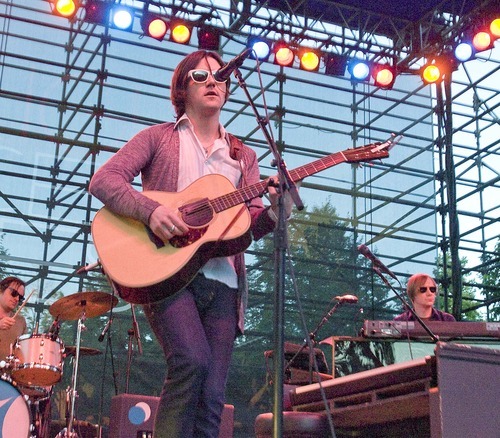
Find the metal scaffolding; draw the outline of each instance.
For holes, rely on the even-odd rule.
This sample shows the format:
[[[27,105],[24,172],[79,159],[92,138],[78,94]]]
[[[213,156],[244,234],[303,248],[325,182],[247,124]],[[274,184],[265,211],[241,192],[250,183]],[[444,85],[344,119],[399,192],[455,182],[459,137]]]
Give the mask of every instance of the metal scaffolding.
[[[435,267],[438,255],[451,251],[451,278],[443,278],[446,296],[453,298],[453,313],[459,317],[467,307],[487,308],[493,302],[477,297],[465,307],[461,299],[462,270],[458,257],[467,257],[467,285],[482,293],[481,273],[492,267],[482,265],[482,256],[492,254],[499,237],[498,218],[498,91],[499,47],[460,67],[444,90],[423,85],[415,72],[423,55],[455,39],[465,23],[494,2],[482,0],[471,10],[462,10],[464,1],[439,2],[416,21],[352,7],[344,2],[209,1],[171,2],[149,2],[166,15],[189,17],[198,23],[207,22],[224,30],[221,51],[226,59],[241,51],[249,34],[275,39],[283,36],[297,44],[312,42],[321,50],[350,55],[362,50],[374,60],[396,59],[402,74],[391,91],[337,77],[262,63],[259,69],[247,60],[241,69],[260,111],[267,112],[290,168],[346,148],[384,140],[394,131],[405,136],[386,161],[361,168],[345,165],[305,180],[302,191],[307,205],[321,204],[330,198],[358,238],[375,246],[381,258],[401,276]],[[170,76],[178,61],[197,46],[194,41],[188,47],[142,37],[140,26],[128,33],[86,22],[81,13],[72,22],[53,15],[48,1],[1,0],[0,98],[1,198],[0,228],[7,254],[0,259],[0,267],[16,273],[38,290],[38,302],[32,305],[39,317],[56,295],[76,292],[84,287],[84,278],[74,275],[77,267],[96,260],[89,227],[100,204],[87,193],[88,183],[96,168],[142,127],[173,119],[168,97]],[[224,124],[258,152],[263,177],[272,174],[267,147],[245,98],[233,83],[233,95],[223,111]],[[145,2],[131,2],[140,14]]]

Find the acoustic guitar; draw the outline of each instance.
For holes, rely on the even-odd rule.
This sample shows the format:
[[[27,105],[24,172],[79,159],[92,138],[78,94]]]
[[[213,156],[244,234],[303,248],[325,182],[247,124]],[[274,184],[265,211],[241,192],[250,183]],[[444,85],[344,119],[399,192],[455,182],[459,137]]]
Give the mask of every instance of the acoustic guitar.
[[[212,174],[201,177],[181,192],[143,191],[144,195],[176,210],[190,230],[185,236],[175,236],[165,243],[152,233],[151,229],[140,221],[119,215],[104,207],[97,212],[92,223],[91,232],[100,262],[106,275],[112,280],[121,298],[132,304],[144,304],[154,302],[173,295],[187,285],[210,258],[233,255],[243,251],[251,244],[250,227],[250,215],[244,202],[266,194],[270,182],[269,178],[249,186],[238,189],[223,175]],[[389,157],[389,150],[400,140],[392,136],[386,142],[372,144],[335,153],[288,172],[294,182],[343,162],[356,163]]]

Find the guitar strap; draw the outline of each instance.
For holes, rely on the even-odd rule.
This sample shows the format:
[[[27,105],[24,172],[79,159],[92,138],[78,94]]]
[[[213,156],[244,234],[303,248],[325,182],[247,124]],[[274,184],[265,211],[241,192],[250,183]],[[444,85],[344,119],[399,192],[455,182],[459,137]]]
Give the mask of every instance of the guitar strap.
[[[230,146],[230,157],[234,160],[239,162],[240,169],[243,180],[245,177],[243,170],[243,163],[242,146],[242,142],[238,138],[231,134],[228,134]],[[223,240],[225,236],[240,216],[242,215],[246,208],[245,205],[242,205],[238,212],[234,217],[232,221],[227,225],[225,229],[221,234],[218,239],[219,242]]]
[[[240,140],[239,140],[234,136],[230,134],[229,136],[230,144],[230,156],[233,160],[240,161],[241,161],[242,157],[242,153],[241,152],[242,148],[242,144]]]

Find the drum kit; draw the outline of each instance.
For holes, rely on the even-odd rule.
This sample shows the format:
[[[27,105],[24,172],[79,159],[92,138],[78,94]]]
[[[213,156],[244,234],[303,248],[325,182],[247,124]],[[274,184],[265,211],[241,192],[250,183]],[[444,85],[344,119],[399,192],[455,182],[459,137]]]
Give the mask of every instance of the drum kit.
[[[59,299],[49,307],[49,312],[55,319],[47,334],[36,333],[20,336],[11,347],[11,353],[5,360],[0,362],[0,437],[12,437],[43,438],[48,437],[51,418],[44,418],[51,413],[46,408],[50,401],[54,385],[62,380],[64,359],[72,356],[73,364],[71,387],[67,389],[67,414],[66,427],[56,437],[77,437],[73,430],[78,366],[80,355],[96,355],[102,353],[98,350],[80,346],[81,334],[86,319],[103,315],[114,307],[118,301],[116,297],[108,293],[100,292],[79,292]],[[70,321],[78,321],[76,346],[65,346],[59,335],[60,323],[65,320]]]

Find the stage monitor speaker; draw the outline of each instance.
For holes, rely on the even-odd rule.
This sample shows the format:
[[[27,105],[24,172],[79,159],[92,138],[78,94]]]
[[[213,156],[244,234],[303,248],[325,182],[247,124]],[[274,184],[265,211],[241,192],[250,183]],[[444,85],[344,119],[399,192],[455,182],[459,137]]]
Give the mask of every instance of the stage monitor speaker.
[[[134,394],[123,394],[112,397],[111,408],[109,434],[109,438],[151,438],[153,431],[154,421],[159,401],[159,397]],[[226,404],[223,409],[219,438],[232,438],[234,430],[234,406]]]

